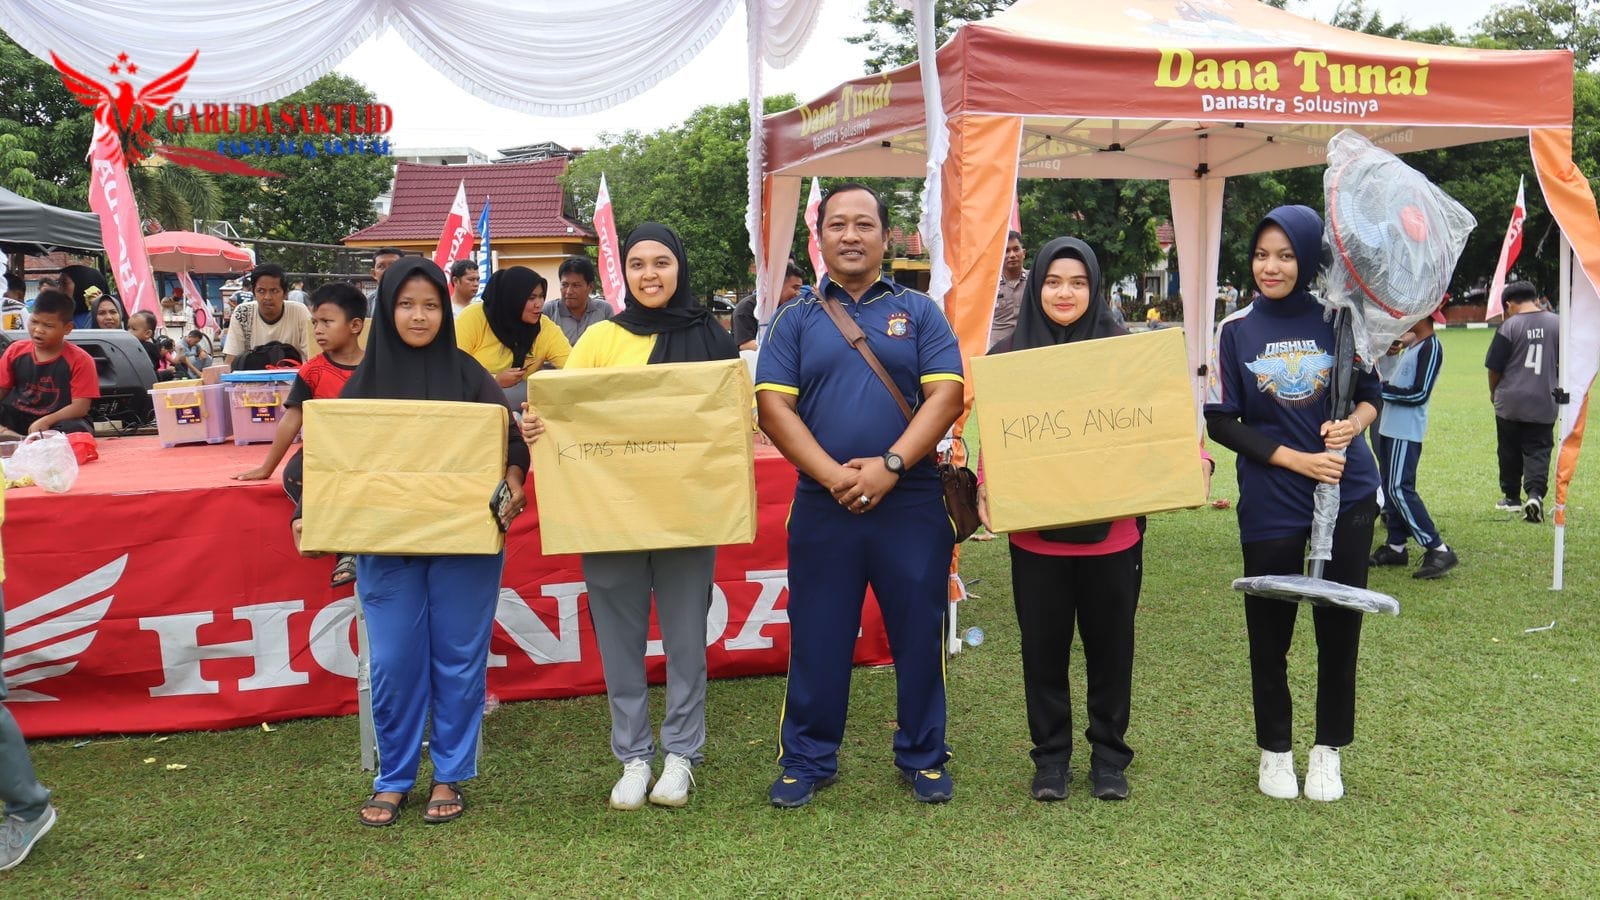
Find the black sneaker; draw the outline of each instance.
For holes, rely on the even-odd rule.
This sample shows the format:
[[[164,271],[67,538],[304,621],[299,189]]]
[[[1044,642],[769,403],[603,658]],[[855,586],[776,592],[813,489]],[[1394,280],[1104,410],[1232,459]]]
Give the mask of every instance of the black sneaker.
[[[1495,504],[1494,509],[1498,511],[1518,512],[1522,510],[1522,503],[1518,499],[1509,497],[1503,497]]]
[[[1525,519],[1527,522],[1536,524],[1542,522],[1543,516],[1543,512],[1542,497],[1535,495],[1530,495],[1522,507]]]
[[[1060,763],[1038,763],[1030,791],[1033,799],[1044,802],[1065,800],[1068,795],[1068,787],[1072,779],[1072,774],[1069,765]]]
[[[1413,574],[1413,578],[1424,579],[1430,579],[1437,578],[1459,565],[1459,560],[1455,552],[1444,545],[1439,548],[1425,551],[1421,565]]]
[[[1129,796],[1129,785],[1122,768],[1097,759],[1092,761],[1090,775],[1092,796],[1102,800],[1123,800]]]
[[[902,779],[912,786],[915,798],[919,803],[940,803],[949,801],[953,795],[953,783],[946,768],[941,766],[937,768],[917,770],[900,769]]]
[[[1405,566],[1408,562],[1408,550],[1403,548],[1397,551],[1385,543],[1374,551],[1368,559],[1371,566]]]

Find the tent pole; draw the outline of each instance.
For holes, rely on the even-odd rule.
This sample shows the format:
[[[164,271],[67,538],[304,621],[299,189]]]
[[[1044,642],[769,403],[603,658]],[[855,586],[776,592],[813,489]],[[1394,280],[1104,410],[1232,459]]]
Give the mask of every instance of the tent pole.
[[[1572,271],[1571,266],[1573,252],[1564,230],[1559,235],[1560,268],[1559,281],[1559,307],[1560,330],[1558,337],[1558,390],[1564,396],[1569,396],[1569,370],[1571,330]],[[1554,526],[1553,572],[1551,591],[1563,590],[1565,535],[1564,513]],[[1558,423],[1567,416],[1567,410],[1561,409],[1558,414]]]

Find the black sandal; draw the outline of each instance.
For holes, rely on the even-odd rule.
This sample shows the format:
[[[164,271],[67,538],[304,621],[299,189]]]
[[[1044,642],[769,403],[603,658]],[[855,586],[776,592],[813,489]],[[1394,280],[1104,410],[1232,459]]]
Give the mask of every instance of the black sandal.
[[[356,578],[356,561],[354,555],[340,555],[332,572],[330,582],[330,587],[339,587],[354,582]]]
[[[377,799],[379,793],[392,793],[390,792],[375,792],[362,806],[358,812],[358,819],[364,825],[370,827],[387,827],[394,824],[398,819],[399,813],[406,805],[408,796],[402,793],[398,803],[391,802]],[[388,818],[380,820],[370,820],[363,813],[369,809],[375,809],[389,813]]]
[[[431,824],[438,824],[451,821],[461,816],[466,808],[465,799],[459,784],[434,782],[430,791],[430,799],[423,817],[424,822]],[[447,787],[452,791],[453,797],[438,799],[432,799],[432,789],[441,786]],[[435,814],[434,810],[448,806],[454,806],[458,807],[455,812],[441,815]]]

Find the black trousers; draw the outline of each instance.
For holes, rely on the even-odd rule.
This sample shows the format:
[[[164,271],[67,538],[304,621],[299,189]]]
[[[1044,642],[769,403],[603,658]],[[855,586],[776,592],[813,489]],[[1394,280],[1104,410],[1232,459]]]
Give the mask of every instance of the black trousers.
[[[298,507],[301,503],[303,491],[303,474],[304,466],[303,449],[297,449],[283,469],[282,485],[287,495]]]
[[[1300,603],[1248,595],[1245,600],[1257,742],[1262,750],[1284,753],[1292,749],[1292,705],[1287,678],[1287,656]],[[1362,613],[1340,607],[1312,606],[1317,652],[1316,744],[1342,748],[1353,740],[1357,661]],[[1336,522],[1331,560],[1325,565],[1324,578],[1363,589],[1367,585],[1368,559],[1377,513],[1376,497],[1367,497],[1347,509]],[[1309,532],[1290,537],[1242,544],[1245,576],[1303,573]]]
[[[1041,555],[1010,545],[1013,589],[1020,630],[1026,707],[1035,763],[1069,763],[1072,755],[1072,707],[1069,682],[1070,653],[1075,622],[1082,639],[1087,677],[1087,737],[1094,757],[1124,769],[1134,756],[1125,739],[1129,718],[1134,650],[1135,613],[1142,583],[1142,540],[1126,550],[1102,556],[1062,557]]]
[[[12,407],[0,407],[0,426],[25,436],[29,429],[41,416],[26,413]],[[50,430],[66,433],[82,432],[93,433],[93,426],[87,418],[63,419],[52,425]]]
[[[1497,416],[1496,421],[1499,480],[1503,496],[1519,500],[1523,495],[1543,497],[1547,491],[1550,459],[1554,441],[1553,423],[1534,423],[1509,420]]]

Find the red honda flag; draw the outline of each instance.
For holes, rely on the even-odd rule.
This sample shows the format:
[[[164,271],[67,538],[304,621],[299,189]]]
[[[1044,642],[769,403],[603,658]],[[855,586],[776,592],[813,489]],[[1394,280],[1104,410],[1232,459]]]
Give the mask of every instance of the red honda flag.
[[[149,311],[160,317],[161,313],[153,276],[145,250],[140,218],[117,135],[97,120],[89,154],[91,173],[89,200],[91,208],[100,218],[102,242],[112,265],[118,294],[127,312]]]
[[[808,230],[808,254],[818,283],[827,270],[820,250],[818,224],[818,214],[821,201],[821,193],[819,179],[813,177],[805,212],[805,220]]]
[[[178,273],[178,279],[193,312],[195,328],[209,332],[213,332],[212,314],[194,281],[188,272]]]
[[[602,173],[597,197],[594,224],[599,244],[598,248],[599,264],[603,295],[617,313],[624,309],[625,288],[614,212],[604,174]]]
[[[433,262],[446,271],[451,263],[460,259],[468,258],[472,255],[474,239],[465,191],[464,180],[458,186],[458,191],[443,227],[440,238],[433,255]]]
[[[1525,216],[1525,196],[1523,179],[1519,178],[1519,188],[1511,218],[1503,243],[1499,259],[1491,285],[1486,308],[1486,321],[1504,316],[1504,309],[1501,295],[1506,283],[1509,270],[1520,254]]]

